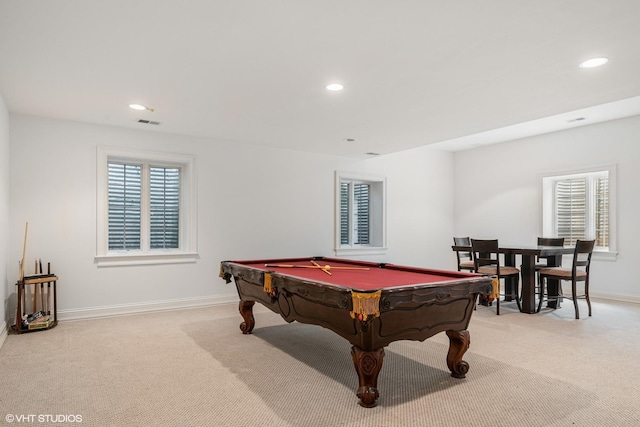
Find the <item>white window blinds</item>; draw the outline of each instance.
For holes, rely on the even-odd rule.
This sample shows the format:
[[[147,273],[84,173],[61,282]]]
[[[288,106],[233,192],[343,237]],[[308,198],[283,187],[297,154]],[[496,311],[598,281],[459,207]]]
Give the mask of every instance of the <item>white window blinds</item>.
[[[138,164],[108,163],[108,250],[129,250],[140,249],[141,225],[141,172],[142,166]]]
[[[345,245],[350,244],[361,245],[365,245],[369,244],[370,228],[370,185],[365,183],[345,182],[340,183],[340,242]]]
[[[147,227],[144,222],[148,223],[149,249],[179,249],[180,223],[180,168],[155,166],[147,167],[143,164],[133,164],[110,162],[108,166],[108,249],[117,251],[138,250],[142,248],[142,236]],[[143,213],[148,211],[148,221]]]
[[[609,194],[609,177],[598,177],[595,182],[595,194],[596,198],[595,205],[596,205],[595,232],[596,246],[606,247],[610,247],[610,214],[609,209],[610,205]]]
[[[150,167],[150,249],[156,249],[179,248],[179,223],[180,201],[180,168]]]
[[[600,175],[590,175],[581,177],[564,179],[556,181],[554,195],[556,210],[555,216],[557,236],[565,238],[566,245],[574,245],[577,240],[595,239],[597,247],[609,247],[609,192],[608,177]]]
[[[578,239],[585,239],[586,231],[586,206],[587,202],[586,193],[586,179],[582,178],[580,179],[569,179],[556,182],[556,192],[555,196],[557,209],[556,213],[557,229],[557,237],[565,237],[565,242],[573,246]]]

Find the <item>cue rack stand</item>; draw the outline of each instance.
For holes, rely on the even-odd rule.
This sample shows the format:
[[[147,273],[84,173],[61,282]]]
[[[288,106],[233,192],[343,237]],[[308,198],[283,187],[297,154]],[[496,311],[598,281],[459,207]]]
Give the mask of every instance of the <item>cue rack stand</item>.
[[[56,326],[58,322],[57,317],[57,276],[51,273],[50,262],[47,266],[47,273],[42,273],[42,263],[39,258],[36,262],[35,274],[31,276],[23,276],[16,284],[17,288],[17,303],[15,325],[11,326],[13,331],[19,333],[31,332],[50,329]]]

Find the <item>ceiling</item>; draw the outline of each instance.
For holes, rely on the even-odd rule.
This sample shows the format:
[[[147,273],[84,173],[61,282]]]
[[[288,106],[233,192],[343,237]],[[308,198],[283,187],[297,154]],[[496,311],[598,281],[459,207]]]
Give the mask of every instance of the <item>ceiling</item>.
[[[455,150],[640,114],[640,0],[548,0],[526,1],[500,0],[305,0],[109,0],[36,0],[22,1],[0,0],[0,91],[10,112],[69,120],[367,159],[370,153],[386,154],[426,145]],[[579,69],[579,62],[597,56],[607,56],[610,62],[601,68]],[[328,92],[324,86],[335,81],[345,85],[342,92]],[[155,111],[135,111],[127,107],[132,103],[144,104]],[[160,123],[156,125],[139,123],[140,119]]]

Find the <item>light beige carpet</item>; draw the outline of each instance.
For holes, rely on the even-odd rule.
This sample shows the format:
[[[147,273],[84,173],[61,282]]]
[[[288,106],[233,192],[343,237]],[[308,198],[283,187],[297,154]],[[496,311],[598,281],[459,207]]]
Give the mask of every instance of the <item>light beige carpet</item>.
[[[285,323],[281,318],[256,304],[256,327],[252,335],[243,336],[239,329],[240,318],[235,305],[62,323],[48,331],[9,336],[0,351],[0,425],[165,426],[611,426],[640,426],[640,372],[636,362],[640,348],[640,305],[609,302],[594,302],[594,317],[574,320],[571,303],[558,310],[532,315],[518,313],[507,302],[501,305],[502,314],[496,317],[494,308],[478,307],[470,322],[471,346],[464,359],[471,365],[466,380],[452,379],[446,365],[448,338],[442,333],[424,342],[396,342],[388,347],[379,379],[380,405],[368,410],[357,405],[357,377],[350,356],[350,344],[335,334],[318,326]]]

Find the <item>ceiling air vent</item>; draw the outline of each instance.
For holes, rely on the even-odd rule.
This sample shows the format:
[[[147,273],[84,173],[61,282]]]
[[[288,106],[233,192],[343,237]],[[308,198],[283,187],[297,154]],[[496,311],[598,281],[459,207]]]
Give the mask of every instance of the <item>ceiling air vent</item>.
[[[160,123],[161,122],[147,120],[143,119],[139,119],[138,122],[139,123],[154,125],[159,125]]]

